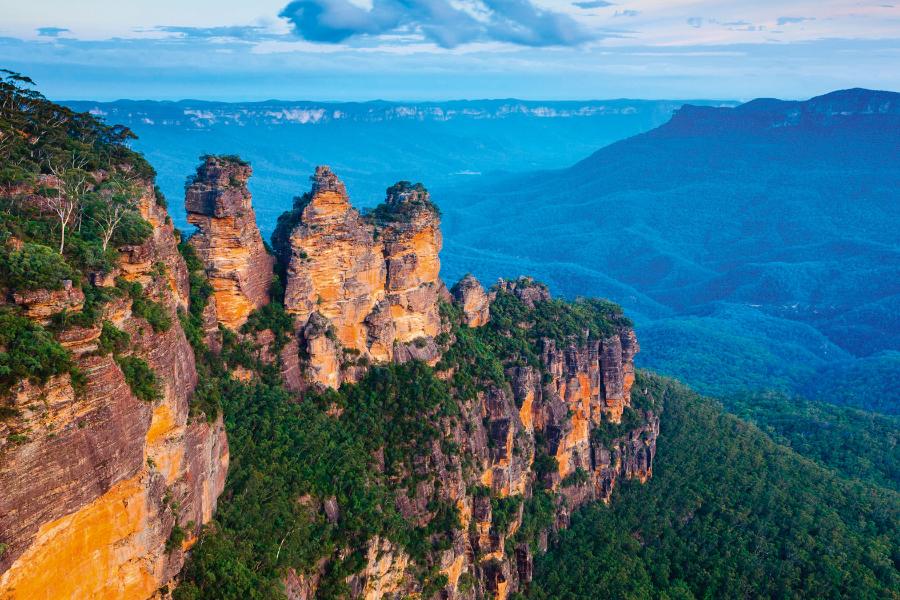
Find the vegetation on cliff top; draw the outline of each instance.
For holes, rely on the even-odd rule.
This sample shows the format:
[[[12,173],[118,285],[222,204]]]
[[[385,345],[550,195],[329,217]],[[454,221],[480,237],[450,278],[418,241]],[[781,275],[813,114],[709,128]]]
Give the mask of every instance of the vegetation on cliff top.
[[[13,186],[34,182],[40,174],[51,174],[54,165],[68,162],[74,154],[85,171],[107,170],[112,165],[129,164],[139,176],[149,179],[155,174],[147,161],[139,154],[128,148],[127,143],[136,137],[128,128],[121,126],[108,126],[88,113],[80,113],[50,101],[33,89],[33,81],[17,73],[0,68],[0,160],[0,187]]]
[[[394,184],[386,190],[386,200],[366,212],[366,217],[380,227],[386,226],[397,221],[407,220],[417,211],[424,210],[439,218],[441,217],[440,208],[430,198],[428,191],[422,183],[413,183],[403,180]]]
[[[155,331],[164,331],[172,324],[167,309],[147,296],[139,284],[118,280],[118,289],[93,286],[91,275],[113,272],[119,261],[118,247],[143,244],[152,233],[152,226],[142,218],[137,208],[142,186],[155,175],[149,164],[126,144],[134,137],[127,128],[107,126],[89,114],[75,112],[45,99],[26,76],[0,69],[0,297],[11,305],[3,309],[3,340],[0,361],[0,395],[5,395],[17,382],[27,378],[42,382],[55,373],[72,372],[76,385],[80,380],[67,351],[55,341],[53,334],[73,326],[96,326],[103,304],[123,292],[131,295],[133,314],[145,318]],[[12,300],[39,290],[61,290],[67,281],[84,292],[84,308],[75,312],[63,311],[53,316],[46,329],[21,317]],[[116,351],[118,361],[135,393],[148,400],[157,397],[155,376],[140,358],[120,356]]]
[[[153,229],[138,214],[136,205],[140,183],[150,181],[155,174],[143,157],[126,146],[134,136],[127,128],[107,126],[88,113],[78,113],[49,101],[33,89],[30,79],[9,71],[0,70],[0,172],[0,238],[3,245],[3,279],[0,284],[11,291],[41,287],[56,288],[60,279],[72,279],[78,286],[84,271],[107,270],[116,263],[115,246],[143,243]],[[58,249],[58,257],[52,257],[46,250],[49,245]]]
[[[474,329],[456,326],[451,335],[445,334],[438,337],[438,342],[447,347],[437,368],[441,370],[452,370],[454,386],[463,398],[471,398],[477,390],[491,384],[500,387],[508,384],[505,367],[529,365],[537,369],[542,369],[540,355],[544,339],[552,340],[560,348],[608,337],[622,327],[630,327],[631,323],[616,304],[602,299],[579,299],[572,301],[557,299],[542,300],[530,306],[513,292],[496,286],[492,291],[495,295],[491,305],[491,318],[485,326]],[[457,324],[461,321],[460,309],[454,305],[446,303],[441,306],[442,316],[445,322]],[[527,281],[529,285],[541,287],[538,283]]]

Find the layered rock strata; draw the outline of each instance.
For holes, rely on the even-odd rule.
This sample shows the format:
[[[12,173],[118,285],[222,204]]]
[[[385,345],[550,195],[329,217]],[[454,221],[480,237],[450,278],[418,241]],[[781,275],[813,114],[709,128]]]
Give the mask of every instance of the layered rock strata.
[[[440,328],[438,299],[444,289],[439,277],[440,263],[438,254],[442,245],[439,215],[423,186],[401,182],[389,189],[385,202],[368,215],[362,215],[351,205],[344,185],[328,167],[318,167],[312,179],[312,191],[296,200],[293,211],[282,218],[273,240],[285,271],[285,309],[296,318],[308,359],[308,371],[312,382],[331,387],[356,379],[363,364],[420,358],[433,363],[438,357],[433,341]]]
[[[210,520],[223,487],[228,463],[228,448],[221,417],[213,422],[189,418],[189,401],[197,381],[193,353],[176,318],[176,308],[188,306],[187,268],[177,250],[173,228],[163,208],[156,204],[149,181],[141,188],[140,213],[153,227],[153,234],[143,245],[121,248],[119,270],[124,278],[142,283],[147,296],[163,304],[173,323],[166,331],[155,332],[147,322],[131,313],[131,301],[126,295],[105,304],[100,322],[107,320],[130,335],[129,353],[146,361],[161,383],[161,398],[150,403],[135,397],[113,357],[96,353],[101,326],[73,327],[58,334],[59,341],[69,350],[85,381],[77,388],[67,375],[54,377],[42,386],[23,381],[12,391],[12,416],[0,421],[0,585],[0,597],[12,599],[63,598],[148,598],[173,579],[183,564],[185,551],[193,544],[202,524]],[[169,543],[175,530],[185,533],[180,544]]]
[[[252,311],[268,303],[274,260],[267,252],[257,226],[247,183],[252,172],[250,166],[234,157],[206,156],[186,189],[185,205],[188,221],[199,229],[189,240],[206,267],[206,274],[214,290],[216,316],[219,323],[235,331],[245,322]]]

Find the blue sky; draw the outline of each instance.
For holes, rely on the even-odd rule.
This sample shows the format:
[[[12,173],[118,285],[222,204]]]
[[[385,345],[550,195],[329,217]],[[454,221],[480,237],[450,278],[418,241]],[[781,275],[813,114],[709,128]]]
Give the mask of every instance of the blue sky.
[[[762,96],[803,98],[848,86],[900,90],[900,0],[573,0],[153,0],[38,0],[0,0],[0,65],[31,75],[50,98],[111,100],[117,98],[255,100],[272,98],[330,100],[492,98],[577,99],[626,97],[747,99]]]

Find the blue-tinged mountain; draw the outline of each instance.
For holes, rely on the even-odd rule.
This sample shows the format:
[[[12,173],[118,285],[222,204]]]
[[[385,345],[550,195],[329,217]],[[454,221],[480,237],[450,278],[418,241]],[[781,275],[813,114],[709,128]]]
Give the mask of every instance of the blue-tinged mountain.
[[[185,173],[192,172],[199,154],[238,154],[253,164],[254,174],[251,187],[259,223],[265,237],[273,231],[276,219],[293,197],[305,191],[307,174],[320,164],[327,164],[341,174],[354,200],[363,206],[373,206],[383,200],[385,188],[401,179],[428,182],[431,189],[455,185],[484,173],[498,171],[525,172],[537,169],[562,168],[580,159],[597,148],[653,128],[667,121],[685,101],[656,100],[528,101],[509,99],[411,103],[378,101],[357,103],[278,101],[235,103],[194,101],[162,102],[124,100],[104,103],[81,101],[65,103],[77,111],[89,111],[110,123],[122,123],[139,135],[135,145],[157,169],[159,185],[169,198],[182,196]],[[186,226],[181,208],[173,205],[173,218],[179,227]],[[724,103],[699,100],[690,102],[703,105]]]
[[[605,147],[569,169],[509,177],[459,191],[444,205],[446,228],[445,268],[452,279],[459,264],[478,265],[475,274],[484,279],[519,271],[533,273],[563,294],[597,294],[620,299],[636,317],[640,335],[647,342],[642,364],[677,376],[706,391],[721,393],[741,388],[779,388],[892,412],[898,411],[898,334],[900,330],[900,93],[855,89],[840,91],[801,102],[760,99],[735,107],[685,106],[660,128]],[[866,392],[847,399],[835,395],[844,377],[867,381]]]

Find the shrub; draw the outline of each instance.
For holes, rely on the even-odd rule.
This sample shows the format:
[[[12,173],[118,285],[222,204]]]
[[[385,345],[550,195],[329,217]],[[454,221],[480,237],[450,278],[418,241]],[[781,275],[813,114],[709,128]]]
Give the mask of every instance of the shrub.
[[[39,383],[43,383],[52,376],[74,371],[69,353],[41,326],[8,310],[0,310],[0,366],[0,393],[4,393],[22,379],[31,379]]]
[[[155,184],[154,191],[155,201],[157,205],[163,208],[167,208],[168,204],[165,196],[159,186]]]
[[[165,545],[166,552],[171,552],[177,548],[179,548],[186,537],[186,531],[176,522],[173,527]]]
[[[99,351],[103,354],[111,354],[118,355],[127,350],[130,340],[130,335],[126,332],[119,329],[109,321],[104,321],[99,341]]]
[[[152,226],[135,211],[129,211],[125,215],[119,225],[116,229],[111,240],[112,246],[135,245],[139,245],[145,242],[150,236],[153,230]]]
[[[132,356],[120,356],[115,359],[121,369],[130,388],[133,394],[140,399],[146,401],[153,401],[161,397],[161,393],[157,376],[149,366],[143,359]]]
[[[5,285],[14,290],[61,289],[63,280],[78,280],[77,272],[68,265],[64,257],[54,250],[44,245],[33,243],[25,243],[21,249],[5,253],[0,259],[0,269]]]
[[[583,484],[589,480],[589,476],[586,470],[577,466],[576,470],[569,474],[562,480],[561,485],[563,487],[570,487]]]
[[[516,517],[519,509],[522,504],[522,496],[517,495],[500,498],[491,497],[492,511],[492,527],[499,533],[504,534],[508,529],[510,524]]]
[[[118,288],[128,293],[132,300],[132,312],[134,315],[145,319],[157,333],[167,331],[171,327],[172,319],[166,307],[159,303],[149,299],[144,295],[143,288],[139,282],[129,282],[119,277],[116,283]]]
[[[283,305],[277,302],[270,303],[254,311],[248,316],[248,320],[242,327],[241,332],[246,333],[251,333],[269,330],[275,335],[272,350],[277,352],[289,341],[289,337],[294,331],[294,321],[292,316],[286,312]]]

